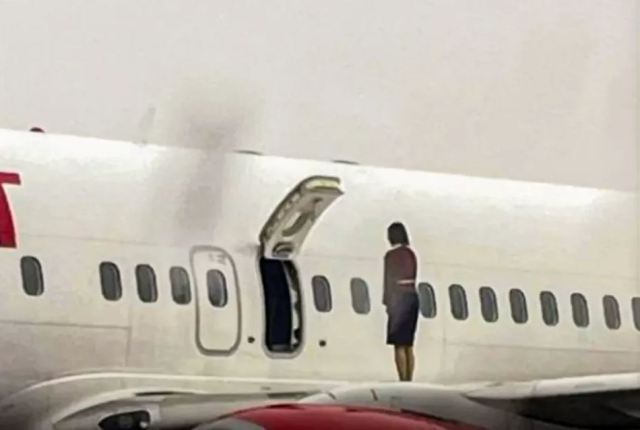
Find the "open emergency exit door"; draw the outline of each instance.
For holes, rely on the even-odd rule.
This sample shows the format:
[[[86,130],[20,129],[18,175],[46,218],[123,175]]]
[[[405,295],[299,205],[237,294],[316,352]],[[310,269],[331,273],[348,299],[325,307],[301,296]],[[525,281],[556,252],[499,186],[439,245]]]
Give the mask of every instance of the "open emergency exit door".
[[[278,205],[265,224],[260,234],[261,252],[259,266],[264,292],[265,321],[264,342],[266,348],[269,352],[291,354],[299,351],[305,336],[302,290],[295,259],[299,254],[306,238],[328,207],[344,194],[337,177],[313,176],[304,180],[294,187]]]
[[[268,259],[291,260],[298,255],[307,236],[320,217],[333,202],[345,193],[341,188],[340,179],[335,177],[321,176],[313,176],[304,180],[291,190],[275,209],[264,226],[260,234],[263,257]]]

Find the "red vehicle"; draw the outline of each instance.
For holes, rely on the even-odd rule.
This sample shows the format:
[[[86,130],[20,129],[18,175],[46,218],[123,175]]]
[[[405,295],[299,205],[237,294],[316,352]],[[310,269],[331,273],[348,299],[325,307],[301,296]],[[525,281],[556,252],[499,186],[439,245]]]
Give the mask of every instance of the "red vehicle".
[[[235,412],[224,416],[213,422],[199,426],[195,430],[328,430],[359,429],[376,430],[484,430],[480,427],[428,417],[416,414],[386,409],[359,406],[326,404],[283,404],[259,407]]]

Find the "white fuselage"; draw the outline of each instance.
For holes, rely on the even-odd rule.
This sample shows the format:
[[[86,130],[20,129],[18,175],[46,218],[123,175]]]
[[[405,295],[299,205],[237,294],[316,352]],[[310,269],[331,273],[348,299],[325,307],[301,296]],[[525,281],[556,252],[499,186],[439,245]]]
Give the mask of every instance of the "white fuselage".
[[[419,281],[433,285],[436,301],[435,318],[420,317],[416,345],[416,381],[435,382],[522,379],[636,371],[640,370],[640,333],[634,324],[631,301],[637,292],[637,202],[635,194],[614,191],[389,169],[234,153],[228,154],[60,136],[1,131],[0,136],[0,172],[18,173],[21,185],[4,185],[15,223],[17,246],[0,250],[0,414],[18,413],[23,404],[57,413],[73,401],[120,390],[177,390],[241,392],[253,387],[320,387],[346,381],[396,380],[392,349],[385,344],[386,316],[382,302],[382,258],[388,247],[385,228],[396,219],[405,223],[419,261]],[[270,352],[266,345],[264,292],[259,267],[261,248],[258,234],[274,209],[298,182],[316,174],[340,178],[345,193],[319,218],[292,264],[300,279],[302,343],[294,352]],[[226,306],[214,309],[209,302],[203,275],[213,268],[226,273],[228,294]],[[99,266],[106,261],[118,266],[123,291],[119,300],[109,302],[102,294]],[[44,291],[32,297],[24,292],[21,258],[34,256],[42,267]],[[136,265],[149,265],[156,274],[157,301],[142,303],[137,290]],[[189,275],[192,300],[178,305],[172,297],[169,273],[172,267],[183,267]],[[353,310],[350,281],[359,277],[367,283],[371,311],[360,315]],[[317,274],[330,281],[331,311],[317,312],[311,284]],[[453,317],[448,287],[453,284],[464,286],[469,317],[461,321]],[[478,293],[481,286],[490,286],[496,295],[497,321],[484,320]],[[603,312],[603,295],[613,295],[619,304],[620,328],[608,329]],[[582,293],[588,304],[588,326],[579,328],[574,322],[571,294]],[[553,293],[557,301],[557,325],[543,322],[540,295],[545,290]],[[510,289],[519,288],[526,297],[526,323],[513,322]]]

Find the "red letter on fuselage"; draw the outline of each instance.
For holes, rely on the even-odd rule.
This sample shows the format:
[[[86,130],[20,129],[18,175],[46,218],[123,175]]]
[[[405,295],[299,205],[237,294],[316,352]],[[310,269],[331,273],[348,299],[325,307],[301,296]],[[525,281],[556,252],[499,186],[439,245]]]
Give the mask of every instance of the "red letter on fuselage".
[[[5,184],[20,185],[20,178],[18,174],[14,173],[0,172],[0,247],[16,248],[17,244],[15,230],[11,209],[9,205],[8,199],[4,189]]]

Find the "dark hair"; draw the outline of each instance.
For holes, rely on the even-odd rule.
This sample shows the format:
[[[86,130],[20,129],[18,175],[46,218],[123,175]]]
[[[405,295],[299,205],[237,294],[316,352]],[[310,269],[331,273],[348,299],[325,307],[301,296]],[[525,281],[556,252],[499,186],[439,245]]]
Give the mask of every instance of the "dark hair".
[[[397,244],[405,245],[409,245],[409,239],[408,234],[405,227],[402,223],[398,222],[394,222],[389,226],[387,231],[389,240],[392,245],[399,245]]]

